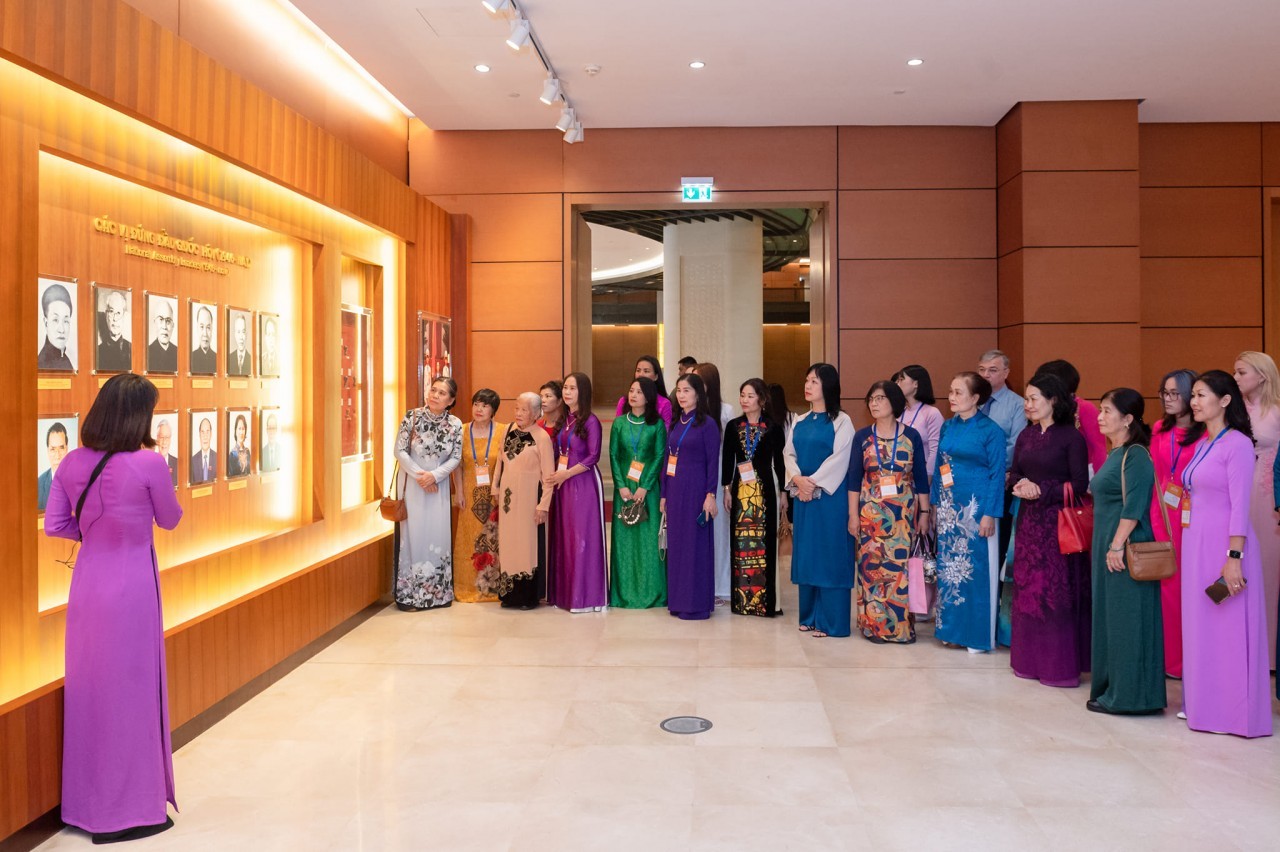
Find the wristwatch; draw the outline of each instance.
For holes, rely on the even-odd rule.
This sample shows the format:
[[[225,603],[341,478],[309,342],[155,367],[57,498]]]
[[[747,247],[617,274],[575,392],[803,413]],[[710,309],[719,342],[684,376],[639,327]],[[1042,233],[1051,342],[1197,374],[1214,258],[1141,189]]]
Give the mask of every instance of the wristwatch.
[[[1229,559],[1234,559],[1239,560],[1243,557],[1242,551],[1236,550],[1228,550],[1227,555]]]

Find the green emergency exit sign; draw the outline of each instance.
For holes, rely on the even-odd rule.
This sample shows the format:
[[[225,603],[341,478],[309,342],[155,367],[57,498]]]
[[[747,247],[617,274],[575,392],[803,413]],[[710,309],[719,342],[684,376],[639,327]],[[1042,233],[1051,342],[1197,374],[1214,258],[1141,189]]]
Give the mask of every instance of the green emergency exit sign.
[[[693,203],[711,202],[713,198],[713,177],[698,177],[696,178],[682,178],[681,184],[682,194],[682,202]]]

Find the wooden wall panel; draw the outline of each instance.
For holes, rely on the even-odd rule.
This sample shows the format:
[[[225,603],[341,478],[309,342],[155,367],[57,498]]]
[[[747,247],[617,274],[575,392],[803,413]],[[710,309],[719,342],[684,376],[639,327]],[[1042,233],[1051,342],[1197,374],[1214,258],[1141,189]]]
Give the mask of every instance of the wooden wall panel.
[[[839,250],[842,258],[859,259],[954,258],[986,258],[995,255],[995,191],[984,190],[895,191],[840,191]]]
[[[838,128],[839,189],[958,189],[989,188],[995,185],[995,128],[972,127],[864,126]]]
[[[472,268],[472,284],[470,293],[471,327],[473,331],[531,330],[561,330],[563,326],[562,293],[562,266],[558,263],[476,263]]]
[[[1023,199],[1024,193],[1024,174],[1019,172],[1002,184],[997,191],[997,253],[1002,257],[1010,252],[1020,250],[1024,245],[1025,212]]]
[[[470,336],[474,349],[471,380],[474,386],[494,388],[503,399],[512,399],[524,391],[536,391],[547,379],[562,379],[563,334],[559,331],[475,331]]]
[[[996,263],[994,259],[911,260],[845,260],[840,262],[839,274],[843,287],[840,308],[840,328],[884,328],[885,317],[881,311],[867,308],[884,303],[891,298],[912,305],[909,324],[916,328],[991,327],[996,313]]]
[[[593,407],[597,409],[607,409],[612,416],[617,399],[625,395],[634,377],[636,358],[642,354],[656,354],[658,347],[658,330],[656,325],[637,325],[629,326],[597,325],[592,327],[592,342],[593,360],[590,370],[594,393]],[[673,391],[673,385],[668,384],[667,391]],[[606,458],[603,466],[609,465]]]
[[[1141,333],[1142,389],[1145,395],[1154,393],[1162,376],[1175,369],[1189,368],[1201,373],[1212,368],[1232,372],[1235,357],[1239,352],[1247,350],[1262,350],[1263,339],[1261,326],[1249,327],[1195,328],[1144,328]]]
[[[1261,194],[1259,187],[1247,188],[1145,188],[1141,190],[1141,248],[1143,257],[1225,257],[1258,256],[1262,255]]]
[[[1021,177],[1022,195],[1023,246],[1137,246],[1139,233],[1139,219],[1136,198],[1138,183],[1136,172],[1024,172]]]
[[[1023,381],[1027,380],[1039,363],[1056,358],[1068,358],[1082,375],[1079,395],[1095,401],[1107,390],[1121,385],[1138,389],[1141,375],[1140,364],[1141,350],[1138,324],[1134,322],[1102,324],[1075,323],[1069,324],[1027,324],[1023,326],[1022,343],[1026,363],[1022,365]]]
[[[1022,102],[1020,123],[1021,171],[1132,171],[1138,168],[1139,149],[1138,128],[1138,102],[1134,100],[1108,101],[1085,100],[1049,102]]]
[[[1266,122],[1261,125],[1262,139],[1262,185],[1270,187],[1280,186],[1280,123],[1272,122]]]
[[[1180,327],[1257,325],[1262,317],[1262,258],[1146,258],[1142,260],[1142,322],[1145,327],[1175,326]]]
[[[453,195],[432,197],[431,201],[451,213],[469,215],[472,225],[470,239],[470,259],[472,263],[515,261],[541,261],[562,262],[562,197],[558,194],[505,194],[501,195]]]
[[[1142,186],[1195,187],[1218,186],[1255,186],[1260,184],[1262,169],[1262,128],[1258,123],[1156,123],[1140,125],[1140,177]]]
[[[520,194],[561,192],[564,184],[564,150],[567,146],[561,133],[553,129],[496,132],[482,131],[433,131],[415,120],[409,139],[409,149],[414,167],[410,176],[411,186],[416,192],[430,196],[460,194]]]
[[[1025,279],[1021,294],[1023,322],[1133,322],[1138,320],[1140,297],[1140,260],[1137,247],[1094,248],[1024,248],[1020,252]]]

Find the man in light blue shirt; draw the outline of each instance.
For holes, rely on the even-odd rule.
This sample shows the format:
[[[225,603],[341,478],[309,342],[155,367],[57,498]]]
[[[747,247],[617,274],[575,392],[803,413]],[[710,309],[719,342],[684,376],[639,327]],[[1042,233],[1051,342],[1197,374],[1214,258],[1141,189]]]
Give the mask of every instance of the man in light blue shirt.
[[[977,372],[990,383],[993,390],[991,398],[982,406],[981,411],[993,419],[1006,434],[1006,472],[1011,465],[1016,438],[1027,425],[1023,398],[1007,387],[1007,380],[1010,370],[1010,360],[1006,354],[997,349],[988,351],[981,356]]]

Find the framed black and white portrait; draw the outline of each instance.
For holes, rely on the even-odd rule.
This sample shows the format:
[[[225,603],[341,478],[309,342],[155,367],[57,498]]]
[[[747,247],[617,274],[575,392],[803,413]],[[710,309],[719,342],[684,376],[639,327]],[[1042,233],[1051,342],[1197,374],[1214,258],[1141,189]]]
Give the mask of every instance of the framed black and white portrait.
[[[210,376],[217,374],[217,330],[218,304],[193,300],[188,300],[191,349],[189,371],[191,375]]]
[[[262,473],[271,473],[280,471],[283,459],[283,452],[281,435],[283,419],[279,406],[260,407],[258,418],[260,431],[257,449],[259,468]]]
[[[178,301],[176,297],[156,293],[146,292],[145,297],[147,349],[145,369],[147,373],[173,375],[178,372],[178,348],[179,344],[177,319]]]
[[[279,314],[259,311],[258,316],[258,375],[264,378],[278,378],[280,374],[279,325]]]
[[[76,279],[41,275],[38,280],[39,285],[38,358],[38,370],[44,372],[75,372],[78,367],[78,283]]]
[[[155,442],[154,451],[165,458],[173,486],[178,487],[179,460],[181,456],[180,450],[178,426],[178,413],[175,409],[170,411],[158,411],[153,414],[151,425],[151,436]]]
[[[132,292],[126,289],[98,284],[93,287],[95,311],[95,372],[102,373],[126,372],[132,370]]]
[[[252,311],[228,306],[226,310],[225,374],[230,377],[248,377],[254,374],[251,331],[252,327]]]

